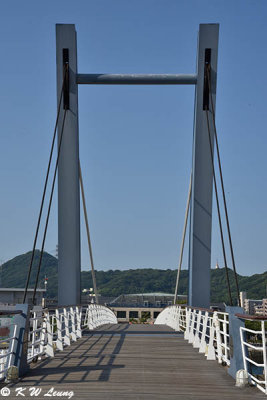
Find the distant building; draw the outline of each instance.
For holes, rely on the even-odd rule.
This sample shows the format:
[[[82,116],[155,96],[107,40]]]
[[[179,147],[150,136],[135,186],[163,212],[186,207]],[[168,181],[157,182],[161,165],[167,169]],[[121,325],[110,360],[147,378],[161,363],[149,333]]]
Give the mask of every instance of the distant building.
[[[24,288],[0,288],[0,306],[3,305],[11,305],[20,304],[23,302],[24,292]],[[44,305],[44,295],[45,289],[37,289],[36,292],[36,305]],[[26,303],[32,304],[32,298],[34,289],[28,289],[28,291],[26,297]]]
[[[244,309],[246,314],[254,315],[256,310],[255,308],[257,307],[258,313],[259,311],[258,307],[262,307],[262,300],[244,299]]]
[[[110,306],[139,307],[156,307],[163,308],[169,305],[173,305],[174,294],[161,293],[155,293],[133,294],[123,294],[119,296],[109,303]],[[186,301],[188,296],[184,295],[178,295],[178,300],[182,300]]]
[[[117,317],[118,322],[128,322],[132,319],[140,320],[145,317],[148,317],[148,321],[152,322],[156,319],[159,314],[165,307],[173,304],[174,294],[158,293],[147,293],[143,294],[131,294],[121,295],[116,298],[112,301],[107,304],[113,311]],[[188,296],[178,296],[178,299],[186,301]]]
[[[260,304],[256,305],[255,306],[255,314],[258,315],[262,315],[266,316],[267,314],[267,299],[263,299]]]
[[[247,292],[243,291],[241,291],[240,294],[240,303],[241,307],[243,307],[244,309],[245,305],[245,301],[247,298]]]

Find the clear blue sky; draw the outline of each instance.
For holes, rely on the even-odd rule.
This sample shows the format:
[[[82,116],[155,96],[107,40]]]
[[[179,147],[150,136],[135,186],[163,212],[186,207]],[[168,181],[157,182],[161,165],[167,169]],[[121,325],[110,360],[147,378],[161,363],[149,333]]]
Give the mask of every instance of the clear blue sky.
[[[217,120],[231,225],[238,272],[245,274],[260,273],[267,269],[266,241],[267,235],[267,190],[266,185],[267,163],[266,151],[267,101],[267,1],[147,0],[17,1],[1,2],[0,24],[1,48],[0,77],[1,81],[0,156],[0,260],[7,260],[32,248],[33,240],[56,112],[55,23],[75,23],[78,37],[78,72],[141,73],[195,73],[197,32],[199,23],[219,22],[220,26],[217,101]],[[194,87],[79,87],[80,123],[80,155],[83,170],[96,267],[101,269],[146,267],[173,268],[177,265],[191,165]],[[57,243],[56,201],[54,201],[46,246],[47,251],[53,253]],[[218,261],[223,265],[217,218],[214,213],[212,253],[212,266]],[[89,268],[89,262],[84,225],[82,225],[82,267]],[[186,251],[184,266],[188,266]]]

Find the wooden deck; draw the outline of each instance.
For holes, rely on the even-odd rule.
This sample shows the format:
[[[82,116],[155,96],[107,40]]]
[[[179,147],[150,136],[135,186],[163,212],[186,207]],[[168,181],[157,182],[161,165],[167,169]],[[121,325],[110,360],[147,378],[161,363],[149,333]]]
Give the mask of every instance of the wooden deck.
[[[19,387],[25,388],[26,398],[31,398],[28,391],[30,387],[43,388],[38,398],[49,398],[42,396],[52,388],[57,391],[74,391],[73,399],[135,399],[172,400],[243,399],[266,399],[265,395],[255,388],[240,389],[235,387],[235,382],[227,373],[226,368],[221,366],[216,361],[207,361],[205,357],[184,340],[182,336],[164,326],[142,325],[122,325],[103,326],[101,330],[91,332],[61,352],[57,352],[55,357],[33,364],[28,374],[17,385],[9,385],[11,392],[9,398],[15,398],[15,389]]]

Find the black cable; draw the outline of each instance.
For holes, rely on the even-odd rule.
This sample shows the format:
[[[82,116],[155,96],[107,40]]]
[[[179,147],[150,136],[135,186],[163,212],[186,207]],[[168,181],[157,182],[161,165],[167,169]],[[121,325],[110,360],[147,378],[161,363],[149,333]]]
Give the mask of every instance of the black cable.
[[[220,231],[222,246],[224,260],[225,266],[226,276],[228,287],[228,291],[230,303],[231,307],[233,305],[231,292],[230,283],[227,264],[226,254],[225,249],[224,238],[223,234],[221,216],[219,202],[217,186],[217,182],[216,180],[214,163],[213,154],[212,143],[211,138],[210,127],[209,123],[208,110],[206,109],[207,124],[209,139],[210,150],[212,166],[213,174],[214,185],[216,197],[218,216]]]
[[[60,153],[63,135],[64,129],[65,121],[67,110],[66,108],[64,111],[62,126],[58,150],[57,158],[54,173],[51,191],[49,202],[48,210],[46,220],[43,238],[40,257],[38,266],[33,295],[33,304],[35,304],[35,300],[37,287],[39,278],[40,270],[43,256],[44,248],[46,237],[48,225],[50,214],[53,196],[56,178],[57,172]]]
[[[234,272],[236,287],[237,291],[238,303],[241,307],[240,293],[238,279],[235,262],[232,240],[229,221],[228,212],[225,193],[223,176],[222,171],[221,163],[220,154],[217,131],[215,119],[215,113],[213,100],[211,92],[210,67],[208,69],[207,77],[208,79],[209,91],[210,95],[212,112],[213,122],[214,131],[216,147],[220,177],[222,192],[223,196],[224,208],[226,220],[228,235],[231,255],[233,268]]]
[[[53,136],[50,153],[49,159],[44,186],[39,214],[38,219],[37,226],[34,239],[33,248],[31,256],[26,283],[24,292],[23,303],[25,303],[29,284],[32,269],[35,252],[37,240],[39,232],[40,225],[43,209],[46,193],[48,181],[53,154],[56,135],[59,118],[61,106],[63,95],[65,81],[67,73],[67,68],[66,68],[63,80],[60,97],[59,103],[57,111],[57,115],[54,130]]]
[[[81,190],[83,207],[85,223],[87,235],[88,244],[90,260],[91,264],[91,272],[95,297],[96,303],[97,304],[99,304],[98,293],[96,281],[94,263],[92,247],[91,239],[90,234],[88,219],[86,204],[85,197],[83,181],[81,167],[80,160],[79,163],[79,176],[80,186]]]

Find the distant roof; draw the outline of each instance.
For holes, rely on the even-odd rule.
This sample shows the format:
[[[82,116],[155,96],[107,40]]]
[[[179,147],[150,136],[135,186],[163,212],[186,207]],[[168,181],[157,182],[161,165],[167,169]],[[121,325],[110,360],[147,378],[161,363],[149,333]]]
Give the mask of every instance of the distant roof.
[[[174,296],[174,293],[169,294],[171,293],[155,292],[157,293],[146,293],[130,294],[123,294],[123,296]]]
[[[3,291],[23,291],[23,293],[25,289],[23,288],[1,288],[0,286],[0,292]],[[37,288],[36,291],[39,292],[45,292],[46,290],[47,289]],[[33,288],[29,288],[28,291],[29,292],[33,292],[34,290]]]
[[[245,301],[254,302],[262,302],[262,300],[258,299],[244,299]]]

